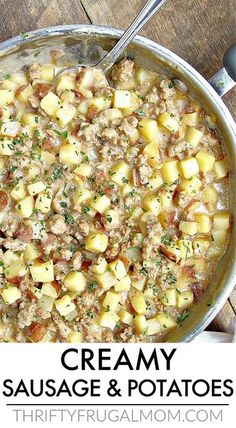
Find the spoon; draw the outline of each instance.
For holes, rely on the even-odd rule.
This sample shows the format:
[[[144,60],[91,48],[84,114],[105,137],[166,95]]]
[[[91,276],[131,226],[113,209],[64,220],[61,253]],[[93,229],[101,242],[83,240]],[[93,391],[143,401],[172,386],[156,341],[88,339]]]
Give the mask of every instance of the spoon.
[[[136,35],[141,29],[159,9],[167,0],[148,0],[142,9],[134,20],[122,36],[111,50],[106,54],[104,58],[99,61],[94,67],[99,68],[105,74],[114,64],[119,58],[128,45]],[[61,70],[56,74],[55,79],[63,73],[74,72],[78,70],[78,68],[85,67],[85,65],[80,64],[73,66],[67,67]]]

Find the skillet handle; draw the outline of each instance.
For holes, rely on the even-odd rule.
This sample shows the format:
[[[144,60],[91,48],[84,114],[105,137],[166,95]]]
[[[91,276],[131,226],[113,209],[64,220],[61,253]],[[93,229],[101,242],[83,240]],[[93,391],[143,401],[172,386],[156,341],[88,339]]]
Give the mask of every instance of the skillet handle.
[[[224,95],[236,85],[236,43],[231,45],[224,55],[223,60],[224,67],[220,70],[213,76],[209,80],[209,82],[221,98]]]

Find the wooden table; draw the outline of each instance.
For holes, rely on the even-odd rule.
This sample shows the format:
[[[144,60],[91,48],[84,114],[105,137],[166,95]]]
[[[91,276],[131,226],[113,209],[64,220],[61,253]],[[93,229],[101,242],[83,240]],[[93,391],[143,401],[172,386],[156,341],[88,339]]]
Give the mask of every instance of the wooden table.
[[[222,57],[228,46],[234,41],[236,21],[235,16],[236,0],[193,0],[169,0],[159,12],[148,24],[142,32],[143,35],[167,47],[185,59],[207,78],[214,74],[222,65]],[[81,23],[87,23],[108,25],[120,28],[126,28],[143,4],[145,0],[29,0],[23,0],[19,5],[19,0],[1,0],[1,9],[0,26],[1,30],[0,39],[4,40],[22,32],[27,32],[41,27],[64,24]],[[212,325],[215,330],[226,331],[230,321],[236,313],[236,291],[234,291]],[[236,107],[236,88],[226,95],[224,100],[231,112],[235,115]]]

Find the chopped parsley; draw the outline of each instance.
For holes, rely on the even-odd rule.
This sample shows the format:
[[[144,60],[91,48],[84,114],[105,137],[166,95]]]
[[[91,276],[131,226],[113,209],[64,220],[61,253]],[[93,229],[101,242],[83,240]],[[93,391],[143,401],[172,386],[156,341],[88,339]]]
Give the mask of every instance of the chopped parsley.
[[[168,88],[171,89],[174,87],[174,82],[172,81],[170,81],[169,85],[168,83]]]
[[[168,272],[166,276],[166,280],[169,285],[174,284],[177,282],[177,278],[176,277],[173,273],[169,272]]]
[[[92,282],[88,284],[88,288],[89,292],[93,292],[96,288],[97,290],[97,283],[96,282]]]
[[[191,313],[191,311],[190,310],[186,310],[178,317],[177,322],[180,324],[188,318]]]
[[[134,113],[138,114],[137,115],[146,117],[148,115],[141,109],[138,109],[134,110]]]
[[[65,214],[65,220],[67,224],[72,225],[74,224],[74,218],[71,213],[69,213],[69,212]]]
[[[85,215],[86,214],[90,211],[90,208],[87,206],[83,206],[82,211]]]

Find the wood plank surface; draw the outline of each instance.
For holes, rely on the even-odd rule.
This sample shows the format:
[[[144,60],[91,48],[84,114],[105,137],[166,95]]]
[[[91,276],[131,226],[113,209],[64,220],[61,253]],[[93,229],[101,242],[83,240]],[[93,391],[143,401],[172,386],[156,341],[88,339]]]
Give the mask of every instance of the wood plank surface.
[[[222,57],[228,46],[235,40],[236,16],[236,0],[180,0],[169,0],[153,18],[143,30],[141,34],[165,46],[186,60],[198,70],[207,79],[222,67]],[[20,33],[47,26],[77,23],[88,23],[108,25],[120,28],[126,28],[144,3],[145,0],[32,0],[0,0],[1,11],[0,18],[0,41],[4,40]],[[220,331],[227,331],[230,321],[236,315],[236,289],[234,291],[210,327]],[[236,113],[236,88],[230,92],[223,99],[234,116]]]

